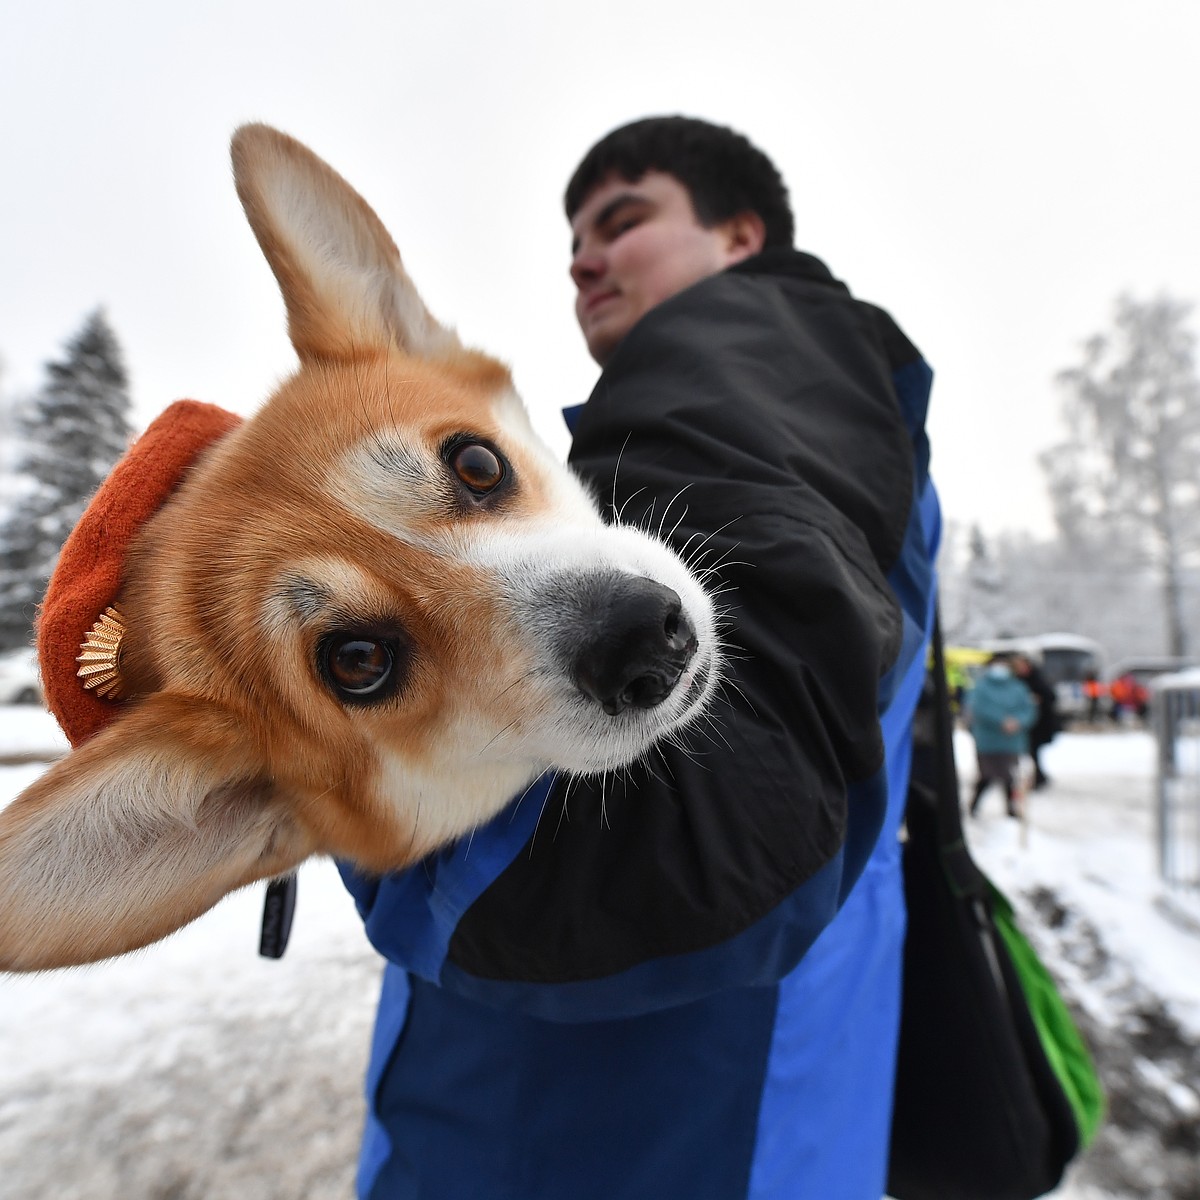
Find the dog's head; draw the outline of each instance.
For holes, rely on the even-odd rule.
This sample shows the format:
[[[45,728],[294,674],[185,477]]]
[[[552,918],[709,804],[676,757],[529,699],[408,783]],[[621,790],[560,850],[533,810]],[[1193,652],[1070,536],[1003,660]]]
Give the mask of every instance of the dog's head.
[[[505,367],[469,349],[428,314],[379,218],[335,172],[294,140],[263,126],[247,126],[232,141],[236,183],[248,217],[281,288],[300,368],[256,415],[209,448],[138,536],[124,567],[118,605],[127,628],[120,651],[121,699],[115,720],[57,764],[0,815],[0,967],[12,970],[71,964],[116,954],[165,936],[244,883],[288,871],[313,853],[335,854],[376,872],[399,868],[488,819],[546,768],[593,773],[626,764],[699,711],[714,685],[718,656],[711,601],[678,557],[639,531],[605,526],[584,489],[536,438]]]

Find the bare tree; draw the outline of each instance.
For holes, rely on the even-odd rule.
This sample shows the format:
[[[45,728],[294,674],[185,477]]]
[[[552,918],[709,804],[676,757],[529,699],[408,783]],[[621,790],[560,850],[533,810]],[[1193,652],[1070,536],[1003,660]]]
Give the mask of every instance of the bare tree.
[[[1081,364],[1058,374],[1068,440],[1042,455],[1061,540],[1073,555],[1086,559],[1102,555],[1134,572],[1151,565],[1159,581],[1170,654],[1185,656],[1188,642],[1183,600],[1185,574],[1200,552],[1200,387],[1195,364],[1195,335],[1186,325],[1192,306],[1163,295],[1144,303],[1122,295],[1116,304],[1113,330],[1088,339]]]

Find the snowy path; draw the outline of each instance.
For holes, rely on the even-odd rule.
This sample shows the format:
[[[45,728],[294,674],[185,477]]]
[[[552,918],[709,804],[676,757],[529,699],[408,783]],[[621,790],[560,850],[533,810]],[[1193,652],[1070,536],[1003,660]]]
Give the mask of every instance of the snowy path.
[[[156,947],[115,962],[75,971],[0,980],[0,1198],[15,1200],[348,1200],[362,1109],[360,1089],[380,968],[331,865],[318,863],[304,867],[293,942],[280,963],[255,955],[261,888],[234,895],[186,930]],[[980,861],[1018,905],[1027,930],[1084,1015],[1113,1095],[1112,1120],[1097,1146],[1056,1194],[1059,1200],[1192,1200],[1200,1194],[1200,1177],[1185,1179],[1200,1158],[1200,937],[1200,903],[1168,893],[1156,879],[1151,832],[1152,746],[1145,734],[1064,735],[1045,758],[1056,786],[1034,796],[1026,842],[995,796],[970,831]],[[31,710],[0,709],[0,758],[58,745],[47,717]],[[40,766],[0,766],[0,806],[38,775]]]

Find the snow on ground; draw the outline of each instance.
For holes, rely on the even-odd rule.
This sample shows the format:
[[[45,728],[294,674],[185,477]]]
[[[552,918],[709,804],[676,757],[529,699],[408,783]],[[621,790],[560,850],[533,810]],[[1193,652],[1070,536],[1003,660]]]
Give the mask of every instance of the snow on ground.
[[[1149,735],[1136,730],[1106,734],[1063,734],[1043,753],[1043,764],[1054,786],[1028,795],[1028,828],[1002,817],[1003,802],[997,789],[985,798],[980,818],[967,829],[976,855],[1002,890],[1023,893],[1045,887],[1057,892],[1061,904],[1086,915],[1102,932],[1108,953],[1123,962],[1140,984],[1163,998],[1175,1016],[1199,1042],[1200,1038],[1200,892],[1168,888],[1158,877],[1154,800],[1155,746]],[[958,757],[966,784],[974,778],[970,743],[961,734]]]
[[[363,1107],[360,1092],[380,967],[331,865],[315,862],[302,868],[295,928],[285,959],[273,963],[255,955],[263,889],[247,888],[166,942],[118,961],[71,971],[0,979],[0,1195],[6,1200],[326,1200],[348,1200]],[[1111,1098],[1105,1131],[1055,1194],[1058,1200],[1198,1200],[1200,1181],[1200,899],[1167,887],[1157,877],[1153,830],[1154,746],[1144,732],[1062,734],[1044,755],[1054,786],[1032,796],[1025,826],[1004,816],[1002,799],[994,793],[968,831],[979,861],[1013,900],[1027,932],[1062,985],[1092,1043]],[[62,737],[40,709],[0,708],[0,764],[0,806],[38,776],[44,765],[20,760],[62,752]],[[958,744],[965,784],[973,777],[969,738]]]
[[[0,761],[33,755],[44,759],[65,752],[69,743],[56,723],[43,708],[35,705],[0,706]],[[11,797],[0,793],[0,806]]]
[[[302,867],[292,940],[283,959],[271,962],[256,955],[264,888],[252,887],[230,896],[198,921],[158,945],[101,965],[31,976],[0,976],[0,1196],[5,1200],[334,1200],[349,1200],[364,1107],[360,1091],[381,967],[332,864],[316,860]],[[0,761],[60,752],[66,745],[49,715],[36,708],[0,708]],[[0,807],[45,769],[45,763],[0,766]]]

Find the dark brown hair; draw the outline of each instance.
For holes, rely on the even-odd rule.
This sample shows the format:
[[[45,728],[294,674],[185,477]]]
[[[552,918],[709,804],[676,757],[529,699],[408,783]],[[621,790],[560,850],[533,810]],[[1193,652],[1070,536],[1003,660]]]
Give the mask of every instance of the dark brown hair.
[[[786,186],[773,162],[747,139],[732,129],[685,116],[645,118],[611,131],[588,151],[569,181],[564,198],[568,220],[572,220],[593,189],[613,175],[632,183],[653,169],[671,175],[687,188],[697,220],[707,229],[748,210],[754,212],[765,222],[765,248],[793,246],[794,222]]]

